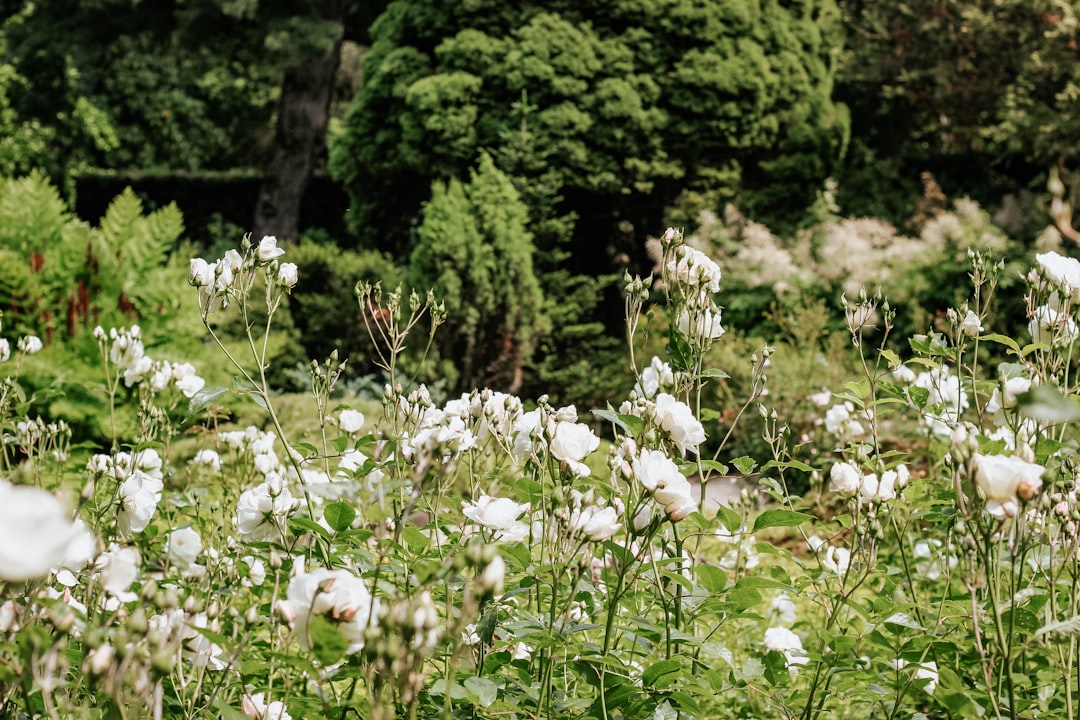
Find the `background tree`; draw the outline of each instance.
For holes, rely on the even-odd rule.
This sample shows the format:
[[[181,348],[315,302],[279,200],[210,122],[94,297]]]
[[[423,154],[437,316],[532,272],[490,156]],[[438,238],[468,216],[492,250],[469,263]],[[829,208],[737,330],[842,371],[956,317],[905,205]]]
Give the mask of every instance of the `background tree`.
[[[668,206],[680,204],[686,217],[724,197],[757,198],[755,210],[793,218],[812,198],[817,184],[830,173],[846,139],[846,115],[830,98],[839,17],[833,0],[806,0],[790,3],[669,0],[651,3],[610,0],[581,3],[561,0],[509,4],[488,0],[460,4],[395,0],[371,28],[373,45],[366,59],[364,84],[350,110],[345,131],[331,147],[331,171],[349,193],[353,229],[370,243],[407,244],[407,231],[433,179],[462,178],[485,148],[504,171],[518,174],[504,152],[528,133],[533,159],[528,178],[549,180],[558,198],[558,212],[575,214],[574,267],[594,273],[609,266],[615,252],[639,248],[645,234],[656,231]]]
[[[1002,194],[1044,188],[1047,168],[1060,161],[1073,166],[1080,158],[1080,125],[1075,112],[1075,90],[1080,80],[1077,40],[1079,3],[1047,0],[918,0],[914,2],[842,0],[848,47],[838,82],[837,97],[852,107],[853,141],[841,184],[840,203],[846,212],[873,214],[898,220],[911,215],[918,197],[920,172],[931,172],[948,195],[970,194],[988,206],[1000,202]]]
[[[467,184],[455,179],[434,184],[430,201],[426,202],[410,264],[410,279],[415,287],[432,288],[447,308],[447,326],[436,337],[438,356],[443,361],[441,371],[453,387],[466,388],[495,384],[519,393],[523,380],[523,365],[530,359],[538,336],[544,331],[543,300],[539,281],[533,271],[533,240],[528,228],[528,211],[508,177],[496,168],[491,156],[483,153]]]

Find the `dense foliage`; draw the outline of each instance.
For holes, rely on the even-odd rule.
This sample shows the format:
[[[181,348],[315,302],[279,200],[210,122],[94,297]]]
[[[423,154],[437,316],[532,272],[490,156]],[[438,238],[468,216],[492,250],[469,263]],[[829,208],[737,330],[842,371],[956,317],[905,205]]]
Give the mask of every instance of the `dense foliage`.
[[[365,239],[400,244],[433,179],[463,178],[482,151],[488,151],[502,170],[512,175],[549,178],[562,199],[561,208],[577,213],[579,222],[574,253],[579,264],[608,262],[605,244],[619,240],[619,221],[630,222],[638,242],[672,203],[686,202],[695,213],[725,194],[739,193],[764,211],[793,217],[813,199],[813,188],[832,172],[847,136],[846,114],[830,98],[841,29],[836,7],[831,1],[787,3],[731,2],[673,2],[521,3],[473,2],[464,5],[395,1],[372,27],[373,45],[365,61],[365,81],[350,110],[345,131],[332,146],[331,170],[352,196],[352,227]],[[636,252],[637,245],[623,238],[619,248]]]

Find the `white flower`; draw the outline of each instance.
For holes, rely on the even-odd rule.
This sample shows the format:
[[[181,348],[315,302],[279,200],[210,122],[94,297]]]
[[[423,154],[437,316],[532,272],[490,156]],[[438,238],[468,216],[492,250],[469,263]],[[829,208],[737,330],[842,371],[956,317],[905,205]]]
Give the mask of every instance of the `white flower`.
[[[506,565],[501,555],[496,554],[492,560],[485,567],[478,577],[478,585],[480,590],[491,593],[496,596],[501,595],[505,586]]]
[[[0,339],[0,362],[5,362],[10,359],[11,351],[10,345],[9,341],[5,338]]]
[[[684,293],[691,294],[691,288],[696,289],[700,288],[702,292],[713,293],[719,292],[719,285],[721,277],[721,271],[718,265],[705,254],[686,245],[680,245],[675,252],[675,257],[669,261],[666,267],[668,273],[673,279],[676,284],[683,286]]]
[[[28,335],[19,339],[17,344],[18,350],[28,355],[35,354],[43,349],[42,341],[36,335]]]
[[[668,517],[674,520],[680,520],[697,508],[689,482],[679,471],[675,463],[661,452],[643,449],[638,457],[634,459],[632,466],[634,475],[638,480],[652,495],[656,503],[663,508]]]
[[[986,500],[986,511],[997,518],[1015,517],[1019,509],[1019,497],[1029,501],[1042,487],[1042,475],[1045,471],[1045,467],[1024,460],[1018,456],[984,455],[976,453],[973,457],[976,484]]]
[[[781,592],[774,597],[770,606],[770,615],[775,617],[783,623],[789,626],[795,623],[796,619],[796,605],[789,595],[785,592]]]
[[[688,450],[697,453],[698,447],[706,438],[704,428],[694,415],[690,407],[666,393],[661,393],[656,397],[655,418],[657,423],[670,437],[672,441],[684,457]]]
[[[282,263],[279,267],[277,279],[279,284],[286,288],[291,289],[298,283],[298,274],[297,265],[293,263]]]
[[[602,507],[591,505],[582,508],[574,513],[571,519],[570,528],[572,532],[579,532],[592,541],[602,541],[611,538],[621,527],[618,514],[613,506]]]
[[[265,702],[263,693],[258,693],[254,695],[245,695],[242,701],[241,709],[245,716],[259,720],[291,720],[291,715],[287,712],[286,705],[280,701]]]
[[[288,489],[282,486],[272,488],[268,481],[242,493],[238,501],[235,522],[242,539],[252,542],[274,540],[280,538],[286,520],[298,506],[298,502],[294,501]]]
[[[573,422],[556,422],[554,432],[549,445],[551,453],[556,459],[566,463],[578,477],[587,477],[591,471],[582,461],[599,447],[600,440],[586,424]]]
[[[858,436],[863,435],[865,431],[861,423],[853,418],[854,406],[849,400],[841,404],[835,404],[826,411],[825,420],[825,426],[827,431],[836,435],[842,442],[846,442]]]
[[[895,498],[895,487],[898,473],[894,470],[889,470],[882,473],[880,478],[874,473],[868,474],[863,477],[859,489],[861,503],[874,503],[887,501]]]
[[[192,461],[195,465],[206,465],[215,473],[221,470],[221,461],[220,456],[215,450],[209,449],[202,449],[197,452]]]
[[[917,377],[914,371],[904,364],[896,366],[892,371],[893,377],[896,381],[906,385],[913,383]]]
[[[209,287],[213,284],[215,273],[215,266],[200,258],[192,258],[189,264],[189,284],[198,287]]]
[[[41,488],[13,485],[0,478],[0,580],[15,582],[43,577],[54,567],[64,564],[69,556],[93,541],[86,528],[73,522],[68,512],[55,496]]]
[[[258,255],[261,262],[267,263],[285,254],[284,249],[277,247],[277,239],[273,236],[264,236],[259,244],[258,251]]]
[[[365,421],[365,417],[361,412],[351,409],[341,410],[338,416],[338,425],[343,432],[351,434],[357,432],[362,429]]]
[[[694,307],[682,310],[677,319],[677,327],[680,333],[698,342],[716,340],[726,333],[721,323],[721,312],[719,308]]]
[[[850,551],[845,548],[830,545],[826,545],[825,541],[816,535],[810,537],[807,542],[810,549],[817,555],[822,567],[826,570],[833,573],[842,578],[848,571],[850,564]]]
[[[140,557],[137,550],[130,547],[120,547],[113,543],[108,551],[103,553],[97,558],[95,566],[98,571],[96,577],[100,585],[113,597],[122,602],[129,602],[135,600],[137,596],[129,591],[131,585],[137,577],[140,564]]]
[[[305,649],[309,648],[308,626],[311,616],[321,615],[332,621],[349,643],[347,652],[351,655],[364,647],[364,634],[369,625],[374,625],[379,615],[380,605],[377,599],[373,598],[364,582],[347,571],[319,568],[309,573],[301,573],[292,578],[288,586],[286,599],[278,603],[279,610],[294,629],[300,646]]]
[[[184,645],[185,649],[184,656],[195,668],[207,668],[213,670],[224,670],[228,665],[223,648],[196,630],[196,628],[209,629],[217,632],[221,630],[216,623],[211,624],[206,613],[198,613],[190,618],[190,624],[182,627],[182,636],[185,641]]]
[[[160,500],[163,487],[162,481],[141,470],[134,470],[120,486],[119,491],[120,505],[117,518],[118,527],[125,536],[145,530],[152,517]]]
[[[797,671],[795,666],[807,664],[810,658],[806,655],[800,637],[788,628],[779,626],[768,628],[765,633],[763,644],[767,651],[776,651],[782,653],[790,670]]]
[[[0,633],[7,633],[18,629],[18,610],[13,600],[8,600],[0,606]]]
[[[635,389],[639,396],[649,399],[653,398],[661,387],[672,385],[674,381],[674,374],[670,365],[654,355],[649,366],[643,370],[638,384]]]
[[[240,561],[247,565],[249,569],[248,574],[242,581],[244,585],[262,585],[266,578],[266,570],[264,562],[259,558],[249,555],[242,557]]]
[[[964,334],[970,337],[975,337],[983,331],[983,327],[978,316],[972,311],[968,310],[961,324],[961,329]]]
[[[1056,285],[1067,295],[1071,295],[1075,301],[1080,301],[1080,261],[1074,258],[1062,256],[1055,251],[1042,254],[1036,254],[1036,259],[1045,276]]]
[[[193,529],[189,527],[173,531],[168,536],[166,544],[166,554],[169,561],[176,567],[182,571],[189,571],[195,566],[195,562],[202,550],[202,543],[200,535]]]
[[[1017,405],[1018,396],[1030,390],[1033,382],[1029,377],[1019,376],[1004,379],[1001,387],[995,389],[993,394],[986,407],[987,413],[997,413],[1000,409],[1012,409]]]
[[[143,380],[153,369],[153,360],[148,356],[142,355],[131,362],[124,370],[123,375],[125,386],[130,387]]]
[[[850,497],[858,493],[862,482],[861,474],[852,464],[845,462],[833,464],[830,470],[830,485],[829,490],[845,497]]]
[[[517,519],[530,508],[529,504],[519,504],[507,498],[498,498],[485,495],[481,495],[475,503],[462,502],[462,512],[467,518],[493,531],[496,538],[512,542],[523,538],[528,535],[529,526]]]
[[[1078,337],[1078,328],[1072,318],[1049,305],[1043,305],[1036,308],[1028,326],[1033,342],[1054,345],[1069,345]]]

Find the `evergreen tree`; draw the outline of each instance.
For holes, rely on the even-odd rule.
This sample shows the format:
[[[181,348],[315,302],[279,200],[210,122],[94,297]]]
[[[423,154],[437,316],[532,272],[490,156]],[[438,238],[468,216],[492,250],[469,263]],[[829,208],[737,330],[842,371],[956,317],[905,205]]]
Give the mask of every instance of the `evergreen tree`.
[[[481,385],[496,385],[517,393],[522,383],[522,368],[532,355],[536,336],[543,331],[543,297],[533,267],[533,240],[527,228],[528,211],[508,177],[496,168],[490,156],[483,153],[467,184],[455,179],[433,184],[431,199],[423,206],[423,220],[417,231],[417,243],[411,255],[410,277],[416,287],[433,289],[447,309],[447,325],[436,337],[440,358],[447,362],[448,377],[457,377],[457,386],[465,388]]]

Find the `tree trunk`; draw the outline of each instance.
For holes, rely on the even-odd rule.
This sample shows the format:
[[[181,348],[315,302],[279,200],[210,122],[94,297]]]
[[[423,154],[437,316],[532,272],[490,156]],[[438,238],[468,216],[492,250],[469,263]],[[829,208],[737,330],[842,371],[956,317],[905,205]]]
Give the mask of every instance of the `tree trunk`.
[[[299,217],[302,198],[317,161],[324,151],[331,99],[335,76],[339,63],[343,36],[339,30],[330,52],[321,56],[307,58],[286,70],[283,77],[276,129],[271,157],[266,167],[255,210],[253,238],[257,240],[265,235],[272,235],[282,239],[296,239],[299,233]],[[342,23],[345,13],[345,0],[316,0],[314,4],[321,18]]]

